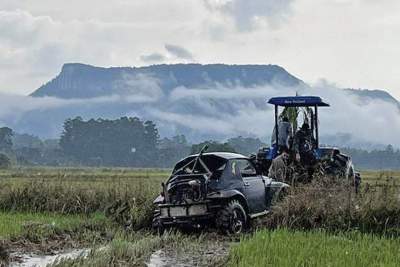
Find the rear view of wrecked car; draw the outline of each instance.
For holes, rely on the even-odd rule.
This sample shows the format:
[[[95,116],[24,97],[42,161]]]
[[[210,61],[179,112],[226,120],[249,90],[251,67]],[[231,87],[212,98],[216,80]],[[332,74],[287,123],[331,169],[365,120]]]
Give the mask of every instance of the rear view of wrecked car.
[[[240,154],[219,152],[211,153],[201,153],[187,157],[176,164],[167,182],[162,184],[162,192],[154,202],[156,208],[154,212],[153,227],[160,231],[171,226],[200,228],[204,226],[213,225],[227,233],[241,233],[248,224],[249,220],[267,214],[271,206],[288,185],[262,176],[250,159]]]

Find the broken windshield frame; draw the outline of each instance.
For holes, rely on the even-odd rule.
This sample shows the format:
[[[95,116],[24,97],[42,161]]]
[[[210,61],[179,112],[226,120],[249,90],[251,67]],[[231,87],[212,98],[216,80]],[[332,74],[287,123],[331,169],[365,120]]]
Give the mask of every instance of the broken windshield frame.
[[[181,175],[200,174],[205,174],[209,179],[211,176],[215,176],[214,173],[219,172],[225,168],[227,160],[223,158],[213,155],[201,155],[200,157],[196,156],[190,156],[182,160],[176,164],[174,169],[171,176]]]

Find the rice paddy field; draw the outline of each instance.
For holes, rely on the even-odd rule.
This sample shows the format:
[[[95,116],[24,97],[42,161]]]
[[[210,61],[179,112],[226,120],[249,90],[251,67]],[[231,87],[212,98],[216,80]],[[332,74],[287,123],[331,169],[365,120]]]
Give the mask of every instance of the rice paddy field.
[[[249,238],[245,238],[238,244],[233,245],[231,251],[230,266],[282,266],[286,267],[297,266],[390,266],[400,266],[400,240],[396,238],[383,237],[355,232],[331,234],[323,231],[312,231],[308,232],[281,230],[272,231],[266,230],[262,230],[255,233],[253,237]]]
[[[169,232],[160,237],[151,233],[149,227],[151,223],[154,197],[160,192],[160,183],[168,178],[170,170],[164,169],[82,168],[14,168],[0,171],[0,266],[22,260],[17,256],[25,253],[46,254],[76,248],[89,248],[91,252],[86,256],[71,260],[62,260],[52,264],[59,266],[145,266],[156,253],[168,256],[170,266],[182,263],[191,266],[380,266],[399,266],[400,244],[400,200],[398,186],[400,182],[400,172],[390,171],[362,171],[363,186],[359,195],[336,189],[315,193],[315,184],[311,190],[295,192],[273,211],[272,216],[254,223],[253,231],[241,237],[224,237],[212,231],[188,234]]]
[[[383,185],[388,184],[394,185],[396,186],[400,186],[400,171],[365,171],[361,172],[363,184],[368,183],[372,185],[379,184]]]

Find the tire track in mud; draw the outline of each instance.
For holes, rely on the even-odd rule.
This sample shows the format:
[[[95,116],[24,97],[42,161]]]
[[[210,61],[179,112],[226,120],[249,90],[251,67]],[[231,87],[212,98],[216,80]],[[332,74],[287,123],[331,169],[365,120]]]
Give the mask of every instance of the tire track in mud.
[[[171,267],[176,266],[180,267],[203,266],[222,266],[224,262],[226,262],[229,250],[229,241],[214,240],[212,239],[200,244],[194,248],[184,248],[172,249],[164,248],[156,251],[151,255],[149,261],[145,263],[149,267]]]

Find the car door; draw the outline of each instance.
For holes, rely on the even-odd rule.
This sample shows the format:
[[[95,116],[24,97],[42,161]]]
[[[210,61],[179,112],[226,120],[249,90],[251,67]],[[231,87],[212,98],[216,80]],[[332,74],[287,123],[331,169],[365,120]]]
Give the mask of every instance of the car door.
[[[266,210],[266,206],[265,199],[266,199],[265,192],[265,186],[264,181],[260,175],[257,175],[256,169],[250,161],[246,159],[236,159],[234,163],[237,167],[239,174],[242,179],[243,183],[243,192],[247,199],[248,206],[251,214],[258,213]]]

